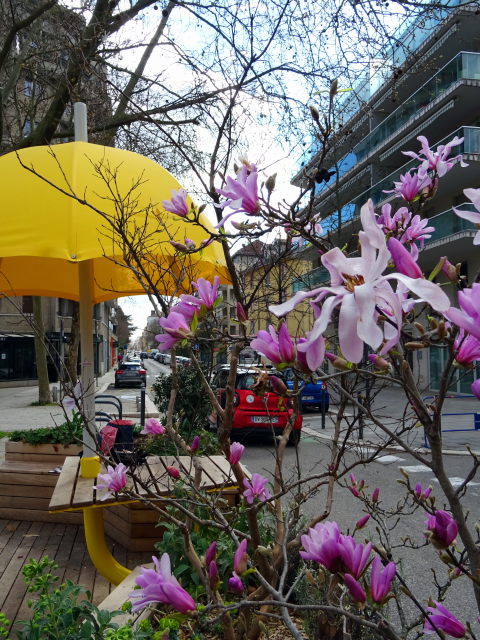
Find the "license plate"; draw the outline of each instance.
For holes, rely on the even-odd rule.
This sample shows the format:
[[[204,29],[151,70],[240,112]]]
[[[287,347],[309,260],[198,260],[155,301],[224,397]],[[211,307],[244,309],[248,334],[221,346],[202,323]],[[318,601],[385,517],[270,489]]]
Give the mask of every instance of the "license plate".
[[[257,423],[266,423],[270,424],[271,423],[273,424],[278,423],[278,417],[276,416],[272,417],[264,416],[253,416],[252,418],[252,422]]]
[[[314,400],[314,396],[303,396],[303,398],[301,399],[306,400]]]

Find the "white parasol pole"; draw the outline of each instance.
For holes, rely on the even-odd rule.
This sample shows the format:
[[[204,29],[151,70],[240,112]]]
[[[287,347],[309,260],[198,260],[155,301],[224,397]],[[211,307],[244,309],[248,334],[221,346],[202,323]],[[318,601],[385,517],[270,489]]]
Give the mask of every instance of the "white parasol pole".
[[[96,432],[95,417],[95,395],[94,372],[93,339],[92,327],[94,287],[93,264],[91,260],[83,260],[78,262],[79,294],[81,361],[81,383],[83,394],[83,409],[85,420],[87,424],[83,431],[83,454],[80,474],[84,477],[96,477],[99,471],[99,462],[96,456],[96,443],[91,434]],[[78,102],[74,104],[74,141],[88,142],[87,121],[87,115],[86,104]]]

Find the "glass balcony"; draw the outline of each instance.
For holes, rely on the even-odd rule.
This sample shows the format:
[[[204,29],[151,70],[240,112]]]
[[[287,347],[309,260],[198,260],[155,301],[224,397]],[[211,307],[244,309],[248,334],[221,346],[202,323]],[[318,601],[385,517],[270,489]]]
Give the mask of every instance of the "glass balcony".
[[[431,233],[431,237],[425,241],[425,247],[434,242],[463,231],[476,230],[476,228],[474,224],[456,215],[452,209],[449,209],[429,219],[429,226],[435,226],[435,231]],[[476,211],[476,210],[472,203],[464,203],[455,208],[462,210]]]
[[[330,275],[328,271],[323,267],[317,267],[317,268],[292,281],[292,294],[302,290],[309,290],[329,281]]]
[[[467,2],[467,0],[446,0],[444,8],[437,7],[433,12],[419,19],[417,18],[406,20],[398,27],[390,39],[396,44],[382,48],[375,56],[375,60],[381,60],[382,64],[377,64],[375,69],[370,69],[359,74],[358,78],[353,84],[351,93],[345,94],[338,98],[338,105],[343,118],[353,116],[361,107],[367,101],[371,98],[391,72],[391,69],[402,65],[412,52],[419,48],[443,20],[449,16],[452,8]]]
[[[359,161],[365,158],[378,146],[405,124],[419,111],[426,107],[434,100],[449,89],[454,83],[461,79],[480,80],[480,54],[463,52],[457,55],[380,124],[359,144],[353,150]]]
[[[361,194],[349,203],[343,206],[340,211],[340,216],[341,224],[344,224],[359,216],[361,207],[370,197],[376,205],[387,199],[388,195],[385,191],[393,189],[394,182],[399,181],[399,176],[404,174],[411,168],[418,166],[418,160],[411,160],[398,169],[387,176],[372,187]],[[459,154],[475,154],[480,155],[480,127],[472,127],[466,126],[452,132],[437,142],[431,145],[433,149],[452,140],[456,136],[460,138],[464,138],[463,142],[452,148],[450,155],[452,157]],[[339,221],[339,217],[338,210],[322,220],[322,226],[324,230],[332,232],[338,229]]]

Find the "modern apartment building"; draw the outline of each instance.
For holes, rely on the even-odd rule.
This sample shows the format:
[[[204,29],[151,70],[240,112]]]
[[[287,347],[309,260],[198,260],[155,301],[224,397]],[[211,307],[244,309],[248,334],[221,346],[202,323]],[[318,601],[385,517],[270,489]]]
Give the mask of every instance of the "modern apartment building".
[[[470,284],[478,280],[480,269],[480,255],[471,242],[476,232],[472,224],[456,216],[451,207],[470,208],[462,191],[468,187],[480,188],[480,11],[477,3],[463,4],[458,0],[448,2],[448,8],[436,10],[421,22],[403,25],[403,30],[392,39],[393,47],[378,55],[350,93],[343,94],[339,104],[339,117],[343,124],[321,166],[334,172],[327,182],[317,186],[315,207],[321,213],[323,229],[335,234],[341,244],[347,243],[348,251],[356,251],[360,207],[371,197],[379,212],[381,205],[392,200],[392,194],[385,193],[400,176],[419,163],[402,154],[402,150],[420,151],[417,135],[425,135],[433,148],[458,136],[464,141],[452,150],[452,156],[461,153],[469,166],[462,169],[458,164],[441,180],[437,193],[422,213],[436,229],[421,253],[420,264],[426,274],[435,265],[441,256],[448,255],[452,263],[462,263],[462,271]],[[441,348],[416,352],[414,364],[421,383],[435,389],[444,355]],[[316,256],[317,267],[292,283],[292,292],[328,281],[329,276]],[[318,166],[320,155],[313,146],[308,157],[303,158],[303,167],[293,179],[294,184],[301,185]],[[455,386],[456,391],[469,392],[474,373],[461,378]],[[395,207],[401,206],[400,200],[395,200]]]

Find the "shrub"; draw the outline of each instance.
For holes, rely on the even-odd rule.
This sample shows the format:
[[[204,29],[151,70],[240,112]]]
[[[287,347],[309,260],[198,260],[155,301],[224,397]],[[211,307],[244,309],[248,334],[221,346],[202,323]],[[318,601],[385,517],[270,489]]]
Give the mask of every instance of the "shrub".
[[[9,432],[4,434],[12,441],[17,442],[22,442],[33,445],[46,444],[76,444],[82,441],[82,436],[83,422],[81,416],[77,413],[73,413],[72,418],[64,423],[56,426],[29,430],[21,430]]]

